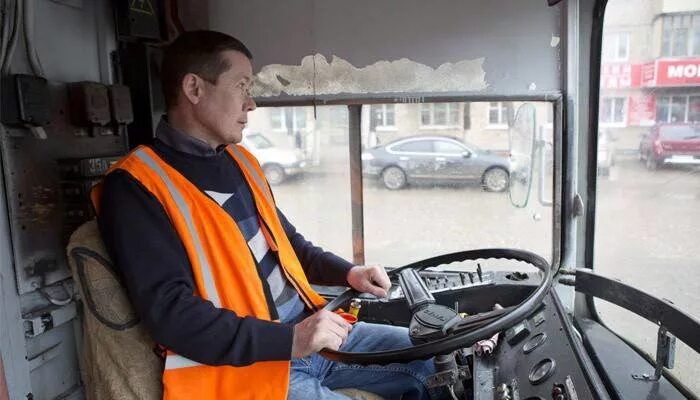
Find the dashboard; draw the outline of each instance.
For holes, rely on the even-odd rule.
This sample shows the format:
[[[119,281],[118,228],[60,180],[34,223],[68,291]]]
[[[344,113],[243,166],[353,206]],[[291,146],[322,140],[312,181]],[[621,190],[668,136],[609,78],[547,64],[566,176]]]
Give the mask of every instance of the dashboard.
[[[469,368],[472,377],[467,397],[476,400],[569,400],[598,398],[592,388],[592,379],[598,379],[585,353],[576,349],[580,342],[576,340],[569,324],[565,323],[566,315],[554,291],[550,291],[540,306],[526,318],[506,331],[500,333],[498,343],[491,354],[471,354],[471,349],[466,349],[470,354]],[[420,278],[433,296],[437,304],[447,306],[464,315],[472,315],[491,311],[496,303],[504,307],[517,305],[537,287],[541,278],[539,272],[528,273],[492,271],[484,272],[480,269],[476,271],[420,271]],[[379,299],[370,295],[360,295],[361,305],[358,319],[367,322],[409,326],[412,315],[407,306],[400,286],[395,281],[386,299]],[[330,299],[340,294],[346,288],[322,287],[314,287],[322,295]]]

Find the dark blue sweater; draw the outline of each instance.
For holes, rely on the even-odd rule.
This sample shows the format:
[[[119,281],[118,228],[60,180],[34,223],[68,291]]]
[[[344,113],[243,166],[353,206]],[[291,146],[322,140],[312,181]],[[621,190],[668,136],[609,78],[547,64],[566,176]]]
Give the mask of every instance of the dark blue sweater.
[[[293,325],[270,322],[249,317],[241,318],[231,311],[214,307],[211,303],[193,295],[195,289],[190,264],[183,245],[162,206],[141,184],[125,171],[115,171],[105,178],[98,223],[106,246],[116,264],[117,272],[123,280],[133,305],[154,340],[174,352],[195,361],[210,365],[245,365],[258,361],[290,359],[293,335]],[[207,145],[173,129],[165,121],[161,121],[153,149],[160,157],[203,191],[237,194],[241,209],[226,209],[234,220],[255,207],[248,187],[237,164],[225,151],[212,149]],[[330,285],[347,285],[346,276],[352,264],[314,245],[305,239],[278,210],[285,231],[311,283]]]

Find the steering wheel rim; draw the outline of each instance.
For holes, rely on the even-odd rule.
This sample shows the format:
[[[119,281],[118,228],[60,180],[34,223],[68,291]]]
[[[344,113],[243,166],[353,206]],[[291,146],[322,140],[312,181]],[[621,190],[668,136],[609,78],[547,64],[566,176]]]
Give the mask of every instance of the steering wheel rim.
[[[385,365],[391,363],[403,363],[420,359],[426,359],[439,354],[446,354],[461,348],[469,347],[478,341],[492,336],[520,322],[537,308],[551,287],[553,273],[550,265],[545,259],[534,253],[525,250],[501,248],[466,250],[465,251],[446,254],[418,261],[395,269],[389,272],[390,277],[396,275],[402,270],[412,268],[419,271],[429,267],[463,261],[485,259],[503,259],[519,261],[528,263],[543,271],[544,275],[540,285],[524,300],[508,312],[503,314],[492,321],[480,327],[470,331],[450,335],[440,339],[417,345],[395,350],[372,352],[347,352],[324,349],[318,353],[329,360],[347,363],[365,365],[372,364]],[[327,304],[323,309],[333,311],[360,293],[350,288]]]

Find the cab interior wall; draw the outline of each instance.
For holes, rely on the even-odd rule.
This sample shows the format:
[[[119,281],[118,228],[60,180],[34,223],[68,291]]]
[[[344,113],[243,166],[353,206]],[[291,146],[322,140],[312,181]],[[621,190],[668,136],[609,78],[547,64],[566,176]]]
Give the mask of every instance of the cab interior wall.
[[[3,127],[2,154],[2,196],[0,200],[0,295],[0,345],[9,398],[62,399],[78,399],[82,397],[77,351],[81,329],[79,313],[67,314],[69,320],[34,336],[27,335],[27,320],[66,308],[51,304],[35,290],[23,290],[30,281],[22,271],[31,255],[25,253],[18,259],[14,246],[21,242],[19,235],[42,244],[45,238],[56,234],[56,230],[44,223],[26,224],[26,231],[22,232],[16,212],[21,196],[17,188],[21,186],[49,189],[43,205],[59,204],[56,188],[46,188],[42,182],[50,181],[55,171],[57,158],[102,153],[104,141],[73,147],[62,139],[68,135],[66,122],[67,116],[55,112],[51,123],[54,128],[47,128],[48,138],[42,142],[25,137],[31,134],[21,129]],[[34,43],[45,77],[50,83],[52,94],[65,94],[65,83],[88,81],[110,84],[113,80],[110,54],[116,47],[111,3],[106,0],[68,0],[64,1],[32,0]],[[19,34],[19,39],[8,71],[12,74],[32,74],[27,60],[23,35]],[[65,260],[65,251],[62,245],[48,248],[37,247],[34,251],[52,259]],[[21,172],[21,179],[15,175],[15,157],[31,159],[33,167]],[[55,278],[71,285],[66,262],[61,262]],[[58,95],[52,105],[53,110],[67,110],[66,97]],[[64,296],[59,288],[48,288],[47,292],[57,297]],[[3,6],[14,6],[16,1],[3,1]],[[59,212],[60,207],[55,207],[53,213]],[[55,220],[48,214],[47,220]]]
[[[504,99],[515,96],[563,92],[562,69],[563,34],[561,28],[563,4],[548,7],[545,1],[498,0],[489,2],[448,0],[433,2],[406,0],[398,11],[395,2],[387,0],[327,0],[271,1],[180,0],[180,18],[187,28],[205,28],[223,31],[241,39],[253,52],[256,71],[273,64],[300,67],[304,57],[319,55],[330,63],[334,55],[358,70],[385,61],[409,60],[405,70],[409,73],[426,67],[435,71],[442,65],[476,61],[484,84],[445,91],[421,87],[404,94],[427,93],[437,97],[449,95],[489,99]],[[37,399],[81,399],[77,346],[80,329],[79,312],[70,321],[29,338],[21,320],[57,309],[29,285],[17,271],[25,267],[25,257],[18,258],[14,250],[20,235],[11,211],[18,199],[18,193],[7,183],[11,179],[8,153],[21,152],[22,138],[11,142],[2,140],[3,194],[0,200],[0,278],[1,299],[0,312],[0,326],[0,349],[10,398],[26,398],[30,394]],[[33,0],[35,47],[46,77],[56,92],[63,90],[66,83],[88,81],[110,84],[115,80],[110,53],[117,48],[112,17],[112,3],[107,0]],[[103,155],[116,144],[98,140],[91,144],[77,147],[57,146],[55,152],[22,154],[27,158],[35,157],[37,166],[26,177],[29,183],[51,176],[57,158]],[[31,73],[23,42],[20,37],[10,67],[10,73]],[[362,93],[349,94],[345,87],[340,87],[330,94],[340,101],[360,95],[380,96],[370,87]],[[39,225],[29,225],[24,237],[52,235],[57,232],[44,230]],[[55,260],[66,256],[61,247],[37,249]],[[56,281],[71,281],[63,261]],[[69,133],[53,134],[49,128],[47,141],[58,140]],[[300,97],[282,94],[279,98],[295,101]],[[60,287],[47,289],[57,296],[62,294]],[[29,135],[20,129],[13,129],[13,135]],[[332,70],[324,79],[337,77]],[[53,126],[68,126],[55,120]]]

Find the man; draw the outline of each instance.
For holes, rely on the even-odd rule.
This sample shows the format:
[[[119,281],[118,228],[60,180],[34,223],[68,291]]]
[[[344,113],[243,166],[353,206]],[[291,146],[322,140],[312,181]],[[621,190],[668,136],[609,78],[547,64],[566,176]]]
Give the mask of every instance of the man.
[[[257,161],[239,145],[249,112],[256,108],[249,91],[253,80],[250,52],[241,42],[225,34],[209,31],[186,32],[165,49],[160,76],[168,113],[159,124],[153,145],[135,150],[115,165],[94,193],[101,233],[127,288],[132,303],[155,341],[168,350],[163,378],[165,399],[237,399],[241,398],[346,399],[331,389],[355,386],[388,398],[428,399],[425,377],[433,372],[432,361],[417,361],[404,365],[361,367],[329,362],[316,353],[323,348],[348,351],[376,351],[409,346],[407,331],[402,328],[359,323],[354,328],[333,312],[319,311],[324,301],[308,284],[349,285],[360,291],[384,297],[391,284],[384,270],[376,266],[355,266],[305,240],[276,207]]]

